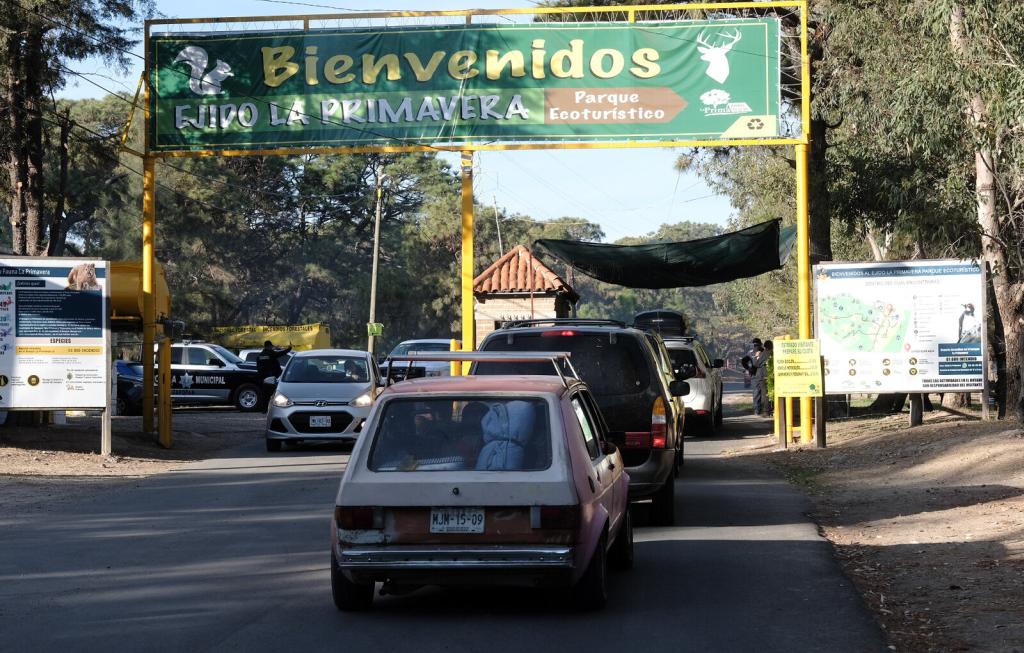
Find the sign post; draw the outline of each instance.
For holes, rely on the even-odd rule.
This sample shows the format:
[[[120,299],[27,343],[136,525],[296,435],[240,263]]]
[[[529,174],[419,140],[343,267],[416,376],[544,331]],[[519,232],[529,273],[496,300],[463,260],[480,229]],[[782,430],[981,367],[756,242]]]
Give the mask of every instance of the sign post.
[[[824,396],[822,365],[819,342],[815,339],[802,339],[798,340],[779,340],[775,342],[774,358],[775,392],[778,397],[799,398],[801,402],[801,411],[806,403],[808,411],[813,399],[818,400]],[[824,446],[824,420],[820,418],[818,428],[821,432],[817,446]],[[802,441],[809,442],[805,431],[801,431]],[[800,423],[810,425],[810,420],[805,421],[802,413]]]
[[[38,410],[99,409],[105,411],[102,424],[101,453],[110,453],[111,367],[109,332],[109,267],[107,261],[48,257],[0,258],[0,410]]]
[[[879,393],[981,392],[984,388],[987,365],[984,274],[979,263],[969,260],[921,260],[874,263],[824,264],[815,267],[816,318],[830,394]]]

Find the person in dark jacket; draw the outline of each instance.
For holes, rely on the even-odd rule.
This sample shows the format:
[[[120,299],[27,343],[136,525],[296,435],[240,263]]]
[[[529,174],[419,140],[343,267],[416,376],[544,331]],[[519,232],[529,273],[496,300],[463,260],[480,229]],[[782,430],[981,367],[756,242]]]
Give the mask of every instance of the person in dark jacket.
[[[764,368],[766,361],[762,341],[758,338],[754,338],[751,343],[752,347],[749,355],[751,360],[748,369],[752,378],[752,390],[753,410],[755,416],[760,416],[764,413],[766,406],[766,389],[765,387],[766,375]]]
[[[283,370],[279,359],[288,354],[292,349],[291,345],[284,349],[275,348],[271,340],[266,340],[263,349],[258,355],[256,359],[257,372],[261,383],[269,377],[278,378]],[[261,395],[262,403],[265,408],[268,405],[271,393],[269,389],[266,385],[261,385]]]

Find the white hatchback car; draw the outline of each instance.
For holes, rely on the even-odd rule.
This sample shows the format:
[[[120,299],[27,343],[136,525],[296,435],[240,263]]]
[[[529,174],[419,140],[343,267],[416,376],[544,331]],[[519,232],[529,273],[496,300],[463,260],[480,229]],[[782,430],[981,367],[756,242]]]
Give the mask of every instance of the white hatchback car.
[[[279,379],[268,409],[266,421],[266,447],[269,452],[280,451],[284,443],[296,443],[307,440],[357,440],[379,387],[379,373],[373,358],[365,351],[339,349],[321,349],[295,353]]]
[[[683,397],[686,414],[686,427],[688,432],[695,428],[701,429],[706,434],[713,435],[723,420],[722,400],[723,396],[723,385],[720,370],[724,365],[724,361],[720,359],[711,359],[699,341],[692,337],[665,337],[664,342],[672,362],[672,367],[677,380],[686,380],[690,386],[690,393]]]

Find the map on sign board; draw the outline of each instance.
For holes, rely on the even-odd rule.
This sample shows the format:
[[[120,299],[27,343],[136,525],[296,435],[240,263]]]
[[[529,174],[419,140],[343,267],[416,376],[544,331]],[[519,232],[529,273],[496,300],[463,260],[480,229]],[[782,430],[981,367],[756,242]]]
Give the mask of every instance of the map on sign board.
[[[106,406],[110,364],[106,339],[109,290],[108,265],[103,261],[28,257],[0,259],[0,409],[39,408],[102,408]]]
[[[816,309],[816,328],[825,362],[826,385],[828,394],[903,392],[977,391],[983,389],[985,324],[982,270],[976,262],[956,260],[919,261],[843,264],[825,264],[815,267]]]

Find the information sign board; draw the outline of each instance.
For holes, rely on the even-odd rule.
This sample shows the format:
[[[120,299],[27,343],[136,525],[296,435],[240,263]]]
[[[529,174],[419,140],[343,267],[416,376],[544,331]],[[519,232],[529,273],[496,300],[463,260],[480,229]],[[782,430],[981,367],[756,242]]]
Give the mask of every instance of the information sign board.
[[[773,17],[633,23],[619,22],[407,26],[221,33],[172,33],[151,35],[150,149],[158,152],[273,148],[541,141],[572,142],[693,139],[697,140],[778,138],[781,111],[780,76],[780,21]]]
[[[85,408],[105,408],[107,404],[107,386],[110,381],[109,349],[107,344],[109,288],[108,266],[104,261],[56,258],[0,258],[0,409]]]
[[[826,389],[827,394],[980,391],[984,387],[986,331],[983,270],[977,262],[968,260],[926,260],[897,262],[821,264],[814,269],[816,296],[816,330],[825,359]]]
[[[777,340],[774,344],[774,356],[775,395],[785,397],[821,397],[823,393],[820,347],[817,339],[807,339],[803,340]]]

